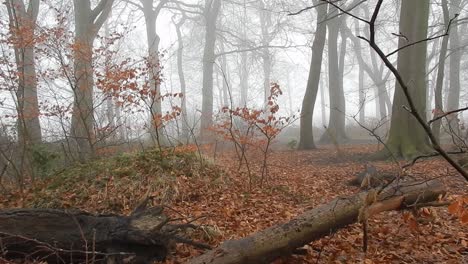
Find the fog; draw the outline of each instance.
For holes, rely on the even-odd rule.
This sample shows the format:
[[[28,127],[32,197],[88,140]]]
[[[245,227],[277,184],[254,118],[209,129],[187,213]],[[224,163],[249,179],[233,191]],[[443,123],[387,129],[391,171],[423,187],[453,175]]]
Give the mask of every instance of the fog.
[[[17,124],[25,117],[25,129],[33,123],[41,141],[50,142],[84,137],[88,143],[78,142],[80,146],[118,140],[149,140],[155,136],[152,130],[164,129],[156,136],[167,144],[176,144],[210,138],[203,132],[218,124],[224,108],[267,109],[271,84],[278,84],[282,92],[277,99],[279,116],[292,118],[287,127],[287,140],[299,139],[309,133],[301,125],[300,118],[312,120],[313,129],[318,131],[317,139],[326,129],[333,133],[339,142],[352,142],[354,137],[373,141],[366,128],[386,137],[390,128],[396,83],[395,76],[379,55],[369,46],[370,20],[376,4],[370,1],[341,1],[327,5],[323,18],[317,12],[327,1],[254,0],[159,1],[143,0],[62,1],[52,0],[38,2],[7,1],[0,9],[0,43],[3,57],[0,63],[0,113],[4,136],[14,140],[21,138]],[[375,42],[395,67],[401,53],[397,47],[416,42],[407,48],[426,49],[426,63],[416,66],[425,68],[424,98],[414,98],[418,101],[426,101],[421,114],[430,119],[438,112],[457,109],[466,105],[466,70],[465,47],[468,40],[465,5],[467,1],[431,1],[423,40],[402,34],[401,5],[400,1],[384,1],[375,24]],[[323,52],[316,49],[319,27],[325,28]],[[441,97],[435,96],[438,78],[442,89]],[[154,119],[166,119],[160,127],[155,129]],[[320,56],[321,63],[311,66],[314,57]],[[34,67],[21,67],[28,58]],[[358,135],[344,135],[345,130],[352,131]],[[457,116],[463,126],[463,111]],[[436,97],[444,104],[437,107]],[[410,75],[409,88],[415,82]],[[37,17],[32,17],[36,7]],[[442,61],[441,52],[446,54]]]

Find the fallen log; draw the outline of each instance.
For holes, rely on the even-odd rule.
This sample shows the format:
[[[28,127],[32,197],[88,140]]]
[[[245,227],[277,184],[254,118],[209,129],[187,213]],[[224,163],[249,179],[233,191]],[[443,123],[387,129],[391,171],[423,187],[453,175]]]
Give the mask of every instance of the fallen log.
[[[308,211],[286,223],[268,228],[245,238],[225,241],[218,247],[193,259],[188,263],[195,264],[269,263],[279,257],[291,255],[296,249],[322,237],[330,234],[350,224],[357,222],[359,217],[365,212],[366,218],[383,211],[404,209],[437,200],[439,196],[445,193],[444,187],[439,181],[431,180],[432,181],[394,184],[377,193],[373,190],[359,193],[348,198],[338,198],[329,203]]]
[[[0,211],[0,255],[8,259],[17,258],[26,259],[45,260],[49,263],[96,263],[113,260],[117,262],[126,259],[133,263],[148,263],[153,260],[163,260],[166,256],[174,236],[175,226],[168,225],[168,218],[163,213],[162,207],[155,207],[135,213],[130,216],[106,215],[95,215],[79,211],[58,210],[52,209],[12,209]]]

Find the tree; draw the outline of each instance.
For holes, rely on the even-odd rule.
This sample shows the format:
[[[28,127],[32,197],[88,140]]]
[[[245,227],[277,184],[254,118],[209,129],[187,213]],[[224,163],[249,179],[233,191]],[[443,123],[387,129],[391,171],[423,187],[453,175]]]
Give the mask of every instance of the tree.
[[[429,151],[429,141],[422,126],[418,124],[409,111],[404,108],[408,105],[408,101],[399,82],[396,83],[392,112],[391,124],[387,146],[394,155],[406,158],[410,158]],[[404,81],[410,88],[409,93],[414,103],[416,110],[425,121],[426,99],[426,62],[427,42],[425,41],[399,50],[398,55],[397,68]],[[403,47],[407,44],[427,38],[428,25],[429,5],[429,1],[421,1],[403,0],[400,13],[400,19],[399,30],[401,35],[399,39],[399,48]]]
[[[7,7],[9,20],[10,32],[12,37],[18,74],[17,79],[18,87],[16,92],[18,123],[18,139],[21,144],[27,145],[41,143],[42,139],[41,128],[39,118],[39,109],[37,91],[37,87],[36,64],[34,47],[36,42],[35,35],[36,23],[40,4],[40,0],[30,0],[27,7],[27,9],[23,0],[7,0],[5,3]]]
[[[370,50],[371,64],[366,63],[365,59],[362,55],[362,51],[360,41],[345,24],[342,28],[343,33],[353,42],[353,46],[354,50],[359,66],[360,70],[362,69],[369,76],[373,82],[375,86],[376,108],[376,112],[379,116],[381,120],[387,117],[387,110],[386,105],[388,109],[389,114],[391,109],[391,104],[390,99],[386,90],[386,81],[390,73],[389,70],[385,76],[383,65],[378,65],[376,56],[374,51]],[[356,28],[356,34],[358,34],[357,30]]]
[[[442,45],[439,52],[439,59],[438,63],[436,85],[434,95],[435,105],[434,114],[434,118],[436,118],[443,113],[442,92],[445,73],[445,66],[448,44],[449,38],[448,34],[442,38]],[[447,0],[442,0],[442,4],[444,25],[449,30],[450,23],[449,10]],[[432,131],[436,139],[440,140],[440,135],[441,119],[435,121],[432,125]]]
[[[93,89],[94,84],[92,56],[93,54],[93,44],[99,30],[102,26],[110,13],[114,0],[100,0],[98,4],[92,10],[90,0],[74,0],[75,24],[75,41],[73,49],[75,86],[73,90],[74,96],[74,104],[71,128],[71,134],[76,141],[79,160],[84,161],[94,155],[94,145],[95,141],[94,122]]]
[[[458,109],[460,104],[459,102],[460,98],[460,69],[462,53],[460,46],[459,34],[458,30],[457,25],[453,25],[455,26],[450,30],[449,41],[450,50],[451,52],[449,66],[449,86],[447,100],[446,110],[450,111]],[[459,12],[461,8],[461,0],[451,0],[450,3],[449,13],[452,15]],[[458,134],[459,132],[458,123],[458,119],[455,114],[450,117],[449,123],[451,130]]]
[[[177,70],[180,84],[181,92],[183,95],[181,104],[182,126],[182,139],[188,140],[189,135],[188,118],[187,114],[186,91],[186,83],[184,71],[183,66],[183,56],[184,42],[181,29],[186,20],[185,14],[183,14],[182,18],[177,22],[173,20],[176,30],[178,44],[177,55]]]
[[[202,103],[201,126],[201,136],[202,140],[208,140],[209,135],[208,130],[212,125],[213,121],[213,76],[215,55],[216,33],[216,24],[221,5],[221,0],[206,0],[203,14],[205,19],[205,43],[203,57],[203,72]]]
[[[145,19],[147,40],[148,55],[149,81],[150,89],[152,92],[149,98],[150,113],[152,128],[151,134],[155,137],[158,145],[161,143],[161,135],[157,128],[155,119],[159,118],[161,115],[161,105],[160,98],[161,94],[160,89],[160,70],[161,72],[159,53],[159,48],[160,38],[156,31],[156,21],[161,10],[168,1],[169,0],[160,0],[156,6],[153,5],[154,0],[140,0],[141,4],[140,8],[144,14]]]
[[[299,149],[312,149],[316,148],[313,136],[313,114],[319,86],[323,53],[326,37],[326,30],[327,24],[323,21],[326,19],[328,6],[326,3],[321,5],[317,6],[317,22],[316,31],[312,47],[312,57],[309,71],[309,75],[305,95],[303,99],[300,120],[300,136]]]
[[[329,20],[327,24],[329,30],[328,39],[328,51],[329,81],[330,115],[328,127],[320,140],[322,142],[345,142],[348,138],[345,131],[345,114],[346,110],[343,86],[343,54],[338,54],[338,37],[345,18],[342,15]],[[345,52],[346,46],[346,38],[344,34],[341,35],[342,52]],[[335,15],[339,13],[337,7],[330,8],[329,13]]]

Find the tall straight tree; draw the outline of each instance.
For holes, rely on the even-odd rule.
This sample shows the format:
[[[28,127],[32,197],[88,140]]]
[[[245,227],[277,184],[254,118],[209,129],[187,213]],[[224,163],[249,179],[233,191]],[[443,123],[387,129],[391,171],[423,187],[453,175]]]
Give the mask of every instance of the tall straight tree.
[[[202,103],[201,126],[201,136],[202,140],[209,140],[209,129],[212,125],[213,121],[213,76],[215,56],[216,32],[216,24],[221,5],[221,0],[206,0],[204,9],[205,27],[205,39],[203,59],[203,72]]]
[[[445,76],[445,65],[448,46],[449,36],[444,36],[442,39],[442,44],[440,49],[438,65],[434,99],[435,103],[434,118],[438,117],[439,115],[443,113],[442,92],[443,88],[443,84]],[[445,27],[448,27],[450,22],[448,3],[447,0],[442,0],[443,18]],[[439,140],[440,134],[441,120],[439,119],[432,124],[432,132],[435,138]]]
[[[329,82],[330,116],[328,126],[325,133],[321,136],[320,142],[335,142],[337,143],[346,141],[348,138],[345,131],[345,102],[343,86],[343,62],[338,51],[338,37],[345,18],[344,16],[338,16],[327,22],[328,30],[329,28],[328,39],[328,54]],[[336,14],[340,11],[336,7],[330,8],[330,14]],[[342,33],[341,41],[342,47],[346,48],[345,42],[346,38]]]
[[[151,91],[151,96],[148,97],[148,103],[150,112],[151,134],[152,138],[158,145],[164,142],[160,131],[158,131],[156,119],[161,117],[161,108],[160,75],[161,68],[160,63],[159,50],[160,38],[156,30],[158,17],[162,9],[169,0],[138,0],[140,4],[136,3],[136,0],[132,1],[125,1],[137,7],[144,15],[146,28],[147,46],[148,57],[147,59],[148,71],[149,87]],[[154,5],[155,1],[158,4]]]
[[[162,143],[160,131],[157,130],[155,119],[161,115],[160,86],[160,70],[161,72],[159,53],[159,48],[160,38],[156,31],[156,25],[157,19],[161,10],[168,1],[169,0],[160,0],[156,6],[153,5],[154,0],[140,0],[142,5],[141,7],[144,14],[146,26],[147,44],[148,54],[149,80],[150,90],[153,91],[149,99],[150,111],[151,115],[150,115],[152,127],[151,135],[156,139],[157,144]]]
[[[449,111],[458,109],[460,104],[460,74],[461,58],[463,53],[460,47],[460,41],[459,32],[456,22],[450,30],[449,39],[450,58],[449,67],[449,87],[447,99],[447,103],[446,110]],[[461,0],[451,0],[449,6],[450,6],[449,10],[450,16],[453,16],[461,11]],[[455,115],[451,115],[449,123],[451,127],[455,132],[459,132],[457,119]]]
[[[189,131],[187,110],[186,95],[186,83],[183,65],[184,42],[182,34],[182,27],[186,21],[186,17],[184,13],[182,13],[182,18],[176,22],[173,18],[173,20],[176,30],[178,46],[177,51],[177,71],[179,79],[180,86],[181,92],[184,95],[181,99],[182,130],[181,139],[184,140],[188,140],[189,136]]]
[[[75,24],[75,42],[73,51],[74,61],[74,70],[75,86],[73,90],[74,94],[74,106],[72,118],[71,133],[77,144],[77,149],[79,158],[82,162],[94,155],[94,144],[95,140],[94,123],[93,88],[94,85],[92,55],[93,55],[93,44],[98,32],[107,18],[111,10],[114,0],[100,0],[98,4],[92,9],[90,0],[74,0]]]
[[[328,4],[324,4],[316,6],[317,16],[316,31],[312,47],[312,57],[309,71],[309,75],[305,95],[303,99],[300,120],[300,136],[299,149],[312,149],[316,148],[313,136],[313,114],[317,95],[319,87],[324,46],[325,46],[327,26],[325,21],[327,14]],[[318,1],[314,1],[314,5],[318,3]]]
[[[393,107],[392,111],[391,126],[387,142],[387,146],[393,155],[407,158],[411,158],[430,150],[428,139],[422,127],[408,111],[404,108],[408,103],[404,93],[398,82],[396,82]],[[398,52],[397,68],[403,79],[410,87],[409,93],[419,114],[425,119],[426,101],[426,63],[427,41],[423,42],[404,48]],[[400,13],[400,19],[399,30],[404,37],[399,37],[399,46],[400,48],[410,43],[423,40],[427,37],[428,27],[429,1],[425,1],[403,0]]]
[[[6,0],[7,12],[8,10],[10,31],[13,38],[15,57],[18,73],[18,88],[16,92],[18,119],[18,138],[20,143],[26,145],[40,143],[42,139],[41,128],[39,118],[39,112],[37,92],[37,81],[35,63],[36,65],[34,48],[36,40],[34,36],[39,9],[40,4],[40,0],[30,0],[26,9],[25,3],[21,0]]]

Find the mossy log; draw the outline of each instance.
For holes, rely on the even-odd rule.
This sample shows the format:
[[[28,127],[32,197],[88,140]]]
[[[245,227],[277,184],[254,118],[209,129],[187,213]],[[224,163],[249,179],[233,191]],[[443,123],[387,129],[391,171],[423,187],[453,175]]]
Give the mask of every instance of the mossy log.
[[[347,198],[338,198],[326,204],[306,212],[286,223],[271,227],[244,238],[236,240],[230,240],[223,243],[218,247],[203,254],[191,260],[190,264],[226,264],[269,263],[279,257],[290,255],[297,249],[313,241],[330,234],[350,224],[357,222],[361,211],[365,208],[367,217],[383,211],[404,209],[437,200],[439,196],[445,193],[443,185],[439,181],[433,180],[431,181],[394,184],[382,191],[376,196],[375,190],[360,193]],[[369,197],[373,195],[374,197],[369,205]]]
[[[134,263],[147,263],[152,260],[163,260],[167,255],[172,235],[172,229],[167,225],[168,219],[163,213],[163,208],[155,207],[128,216],[108,215],[95,215],[84,212],[52,209],[12,209],[0,211],[0,256],[9,259],[35,259],[44,260],[50,263],[93,263],[114,260],[118,262],[124,259]]]

